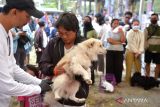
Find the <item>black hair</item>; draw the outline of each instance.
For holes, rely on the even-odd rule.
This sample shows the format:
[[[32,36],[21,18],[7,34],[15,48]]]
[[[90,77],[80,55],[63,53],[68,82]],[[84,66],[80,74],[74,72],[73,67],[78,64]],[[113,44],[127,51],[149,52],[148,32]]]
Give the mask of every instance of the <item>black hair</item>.
[[[157,13],[153,13],[153,14],[150,15],[153,16],[157,16],[158,19],[158,14]]]
[[[87,32],[92,31],[90,30],[94,30],[92,23],[92,20],[90,16],[84,16],[87,17],[89,19],[89,23],[88,21],[84,22],[83,30],[84,34],[84,37],[87,37]]]
[[[113,23],[113,22],[117,20],[118,21],[120,20],[117,18],[115,18],[111,20],[111,28]]]
[[[43,21],[39,21],[38,24],[40,27],[44,27],[45,26],[45,22]]]
[[[92,18],[91,17],[87,15],[88,16],[84,16],[88,18],[90,22],[92,22]]]
[[[73,31],[77,33],[79,30],[79,23],[77,18],[74,13],[69,12],[65,12],[61,14],[57,20],[55,24],[55,27],[58,28],[59,26],[63,26],[66,30],[71,31]]]
[[[132,15],[132,12],[128,11],[126,13],[125,11],[125,16],[128,15],[130,15],[132,18],[133,13]]]
[[[103,25],[105,23],[104,18],[104,17],[101,13],[97,13],[95,16],[97,20],[97,22],[99,25]]]
[[[140,22],[138,19],[133,19],[131,24],[133,24],[135,22],[141,23]]]

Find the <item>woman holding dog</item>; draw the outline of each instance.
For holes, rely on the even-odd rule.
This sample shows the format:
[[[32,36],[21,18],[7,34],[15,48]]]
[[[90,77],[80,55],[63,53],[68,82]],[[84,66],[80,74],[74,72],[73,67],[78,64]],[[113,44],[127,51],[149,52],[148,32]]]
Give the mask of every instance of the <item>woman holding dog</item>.
[[[63,68],[59,67],[56,67],[56,65],[64,55],[68,52],[73,49],[75,44],[79,43],[85,39],[80,36],[78,36],[79,26],[78,21],[74,13],[64,12],[65,13],[61,14],[56,23],[56,27],[58,31],[59,36],[49,41],[49,42],[42,55],[40,62],[40,68],[43,74],[47,76],[53,77],[62,73],[65,72]],[[85,82],[80,76],[76,76],[75,78],[79,81],[81,85],[78,92],[77,91],[76,97],[81,98],[87,98],[89,91],[89,87]],[[68,100],[63,98],[63,99],[58,100],[58,102],[57,102],[59,106],[57,107],[85,107],[85,102],[79,103],[77,103],[73,101],[68,99]]]
[[[127,43],[125,55],[126,65],[126,82],[129,82],[131,77],[132,64],[133,65],[134,63],[135,70],[136,72],[140,72],[141,70],[141,57],[140,57],[142,53],[144,50],[144,34],[141,30],[140,32],[140,25],[139,20],[135,19],[132,22],[132,29],[127,33],[126,40],[127,38]]]

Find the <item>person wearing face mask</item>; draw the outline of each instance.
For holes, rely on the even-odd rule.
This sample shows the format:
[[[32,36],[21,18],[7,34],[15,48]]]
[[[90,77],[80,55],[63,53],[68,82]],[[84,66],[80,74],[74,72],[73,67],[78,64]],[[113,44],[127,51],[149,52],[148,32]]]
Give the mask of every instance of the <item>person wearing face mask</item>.
[[[160,72],[160,27],[157,22],[158,22],[158,14],[154,13],[151,16],[151,24],[146,28],[144,32],[145,32],[145,61],[146,65],[145,68],[146,72],[146,76],[150,76],[150,66],[151,62],[155,64],[156,64],[155,71],[155,78],[157,79]]]
[[[126,79],[125,77],[126,82],[129,82],[131,77],[131,72],[133,64],[135,68],[136,73],[137,72],[141,72],[141,54],[143,53],[144,49],[144,34],[140,29],[140,24],[139,20],[135,19],[132,22],[132,29],[128,32],[126,36],[127,42],[128,43],[126,47],[125,57],[126,69]]]
[[[97,34],[95,30],[92,25],[92,20],[90,16],[85,16],[84,19],[83,23],[84,27],[83,30],[85,39],[86,38],[97,38]]]

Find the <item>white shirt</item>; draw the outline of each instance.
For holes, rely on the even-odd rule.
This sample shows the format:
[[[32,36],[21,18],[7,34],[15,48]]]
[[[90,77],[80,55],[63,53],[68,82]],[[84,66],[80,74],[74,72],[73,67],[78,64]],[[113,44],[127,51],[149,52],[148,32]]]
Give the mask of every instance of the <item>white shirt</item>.
[[[100,34],[99,35],[100,39],[102,42],[104,47],[106,48],[107,46],[107,39],[108,33],[107,35],[108,31],[112,30],[111,29],[110,24],[103,24],[101,31],[100,29]]]
[[[126,38],[127,38],[127,44],[126,48],[130,51],[132,52],[141,54],[144,50],[144,33],[141,31],[140,30],[136,32],[131,29],[132,30],[128,31]]]
[[[68,49],[64,47],[64,53],[66,54],[71,51],[74,47],[73,45],[72,47]]]
[[[98,24],[94,19],[92,22],[93,27],[98,35],[99,35],[100,31],[102,27],[102,26]]]
[[[13,55],[13,39],[11,35],[9,33],[10,41],[10,56],[9,53],[9,43],[7,43],[7,39],[8,35],[4,28],[0,22],[0,107],[8,107],[9,105],[11,95],[12,96],[24,96],[28,95],[39,94],[41,91],[41,89],[39,85],[41,81],[41,80],[34,77],[27,73],[23,70],[17,65]],[[20,82],[17,82],[18,81]]]
[[[46,34],[44,30],[43,31],[43,47],[45,48],[46,47],[48,43],[48,39]]]
[[[100,37],[105,36],[106,33],[110,30],[111,30],[110,24],[105,24],[107,23],[103,24],[99,34]]]

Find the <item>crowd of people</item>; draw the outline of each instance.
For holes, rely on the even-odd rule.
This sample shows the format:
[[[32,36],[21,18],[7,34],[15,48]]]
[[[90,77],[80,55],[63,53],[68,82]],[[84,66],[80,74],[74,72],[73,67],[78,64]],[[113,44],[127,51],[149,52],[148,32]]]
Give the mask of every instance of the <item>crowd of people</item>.
[[[141,27],[141,22],[137,19],[133,18],[132,13],[128,11],[124,15],[124,19],[112,18],[107,15],[108,14],[98,13],[95,15],[88,15],[79,20],[74,13],[68,12],[61,13],[60,15],[55,17],[51,16],[51,17],[45,13],[39,11],[35,8],[32,0],[23,0],[25,1],[18,0],[13,2],[13,0],[7,0],[5,5],[2,10],[2,13],[0,13],[0,31],[1,35],[0,62],[1,67],[0,72],[0,96],[1,94],[0,102],[0,106],[9,106],[10,96],[19,96],[18,99],[21,103],[21,107],[29,107],[29,102],[25,104],[25,97],[27,101],[35,98],[39,98],[39,100],[37,104],[46,107],[48,106],[44,104],[39,102],[44,102],[39,95],[51,90],[50,84],[52,84],[52,78],[65,72],[63,67],[57,67],[56,65],[61,58],[66,54],[73,49],[75,45],[87,39],[91,38],[95,38],[101,40],[107,52],[105,55],[98,55],[98,61],[93,61],[91,68],[91,74],[92,84],[95,85],[95,71],[100,72],[107,74],[113,74],[116,80],[116,85],[120,84],[122,80],[122,72],[125,68],[126,75],[125,76],[125,80],[128,84],[132,75],[132,69],[134,66],[134,72],[142,72],[142,63],[145,62],[145,70],[144,68],[145,76],[149,77],[151,70],[150,70],[152,62],[156,65],[154,70],[155,76],[154,74],[155,79],[158,79],[160,75],[160,27],[157,22],[159,21],[158,14],[154,13],[150,16],[150,23],[142,32]],[[87,98],[89,91],[89,85],[85,83],[83,79],[79,76],[75,76],[76,80],[80,82],[81,85],[77,93],[76,97],[81,98]],[[68,99],[59,99],[58,102],[60,107],[85,107],[85,103],[78,103]],[[30,66],[30,53],[34,47],[36,55],[36,59],[37,69],[35,64]],[[31,19],[30,16],[36,17],[35,19]],[[142,58],[142,54],[144,54],[144,58]],[[31,70],[33,72],[26,73]],[[26,98],[25,96],[32,96]],[[123,65],[125,62],[125,66]]]
[[[94,20],[93,18],[92,22],[93,28],[96,30],[97,35],[97,39],[103,40],[102,41],[107,51],[106,57],[106,65],[104,66],[103,60],[104,58],[99,57],[99,60],[97,66],[98,66],[97,71],[101,71],[108,73],[113,73],[115,76],[117,84],[121,82],[122,80],[122,72],[126,67],[125,71],[126,73],[125,77],[125,81],[129,82],[133,72],[131,72],[133,67],[135,72],[141,72],[145,72],[145,75],[149,77],[150,76],[150,70],[151,64],[155,64],[156,66],[154,71],[155,75],[153,76],[157,79],[159,77],[160,67],[159,61],[160,55],[159,53],[160,45],[159,35],[158,14],[156,13],[151,14],[150,19],[150,25],[146,26],[144,30],[141,30],[141,23],[137,18],[133,18],[132,13],[128,11],[124,13],[124,19],[113,18],[111,19],[106,15],[100,14],[102,15],[96,14],[95,16],[96,20]],[[142,65],[145,64],[145,69],[142,71]],[[103,68],[106,67],[104,71],[100,68]],[[142,58],[143,56],[144,53],[144,58]],[[99,31],[97,31],[98,27]],[[95,24],[96,21],[98,22]],[[124,62],[125,66],[123,64]]]

